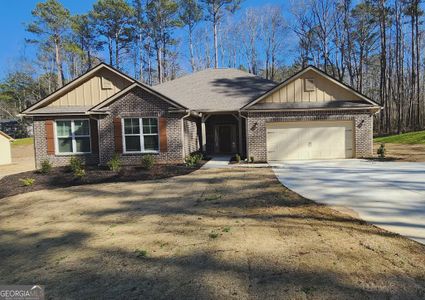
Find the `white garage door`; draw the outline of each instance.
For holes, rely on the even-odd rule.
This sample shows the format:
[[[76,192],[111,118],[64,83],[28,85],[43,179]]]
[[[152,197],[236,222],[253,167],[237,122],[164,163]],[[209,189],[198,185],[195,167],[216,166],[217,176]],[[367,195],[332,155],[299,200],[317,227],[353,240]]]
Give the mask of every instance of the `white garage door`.
[[[353,122],[349,121],[313,121],[311,122],[297,122],[271,123],[267,124],[267,153],[269,161],[295,160],[318,159],[328,159],[349,158],[353,157]]]

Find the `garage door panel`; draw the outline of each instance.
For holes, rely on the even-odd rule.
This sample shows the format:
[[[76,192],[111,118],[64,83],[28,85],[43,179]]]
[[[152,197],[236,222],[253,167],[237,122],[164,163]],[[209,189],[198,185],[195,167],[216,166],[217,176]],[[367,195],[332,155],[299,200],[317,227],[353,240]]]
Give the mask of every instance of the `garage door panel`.
[[[353,152],[352,126],[352,122],[340,121],[331,121],[327,122],[298,122],[276,123],[268,124],[267,133],[267,148],[269,161],[290,160],[317,159],[350,158]]]

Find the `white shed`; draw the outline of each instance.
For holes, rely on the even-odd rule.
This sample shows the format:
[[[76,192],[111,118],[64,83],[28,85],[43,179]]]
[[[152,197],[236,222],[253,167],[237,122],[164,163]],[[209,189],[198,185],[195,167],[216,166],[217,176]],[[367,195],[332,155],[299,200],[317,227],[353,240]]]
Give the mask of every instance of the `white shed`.
[[[14,139],[2,131],[0,131],[0,165],[10,164],[12,163],[11,152],[11,143]]]

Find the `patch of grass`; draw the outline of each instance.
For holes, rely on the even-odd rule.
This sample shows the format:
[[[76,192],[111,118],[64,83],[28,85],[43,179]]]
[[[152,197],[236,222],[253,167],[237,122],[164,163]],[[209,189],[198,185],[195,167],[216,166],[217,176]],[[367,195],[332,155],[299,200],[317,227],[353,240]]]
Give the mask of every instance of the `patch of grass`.
[[[34,141],[33,137],[28,137],[30,138],[26,138],[16,139],[12,144],[12,146],[16,146],[29,145],[33,144],[33,139]]]
[[[405,144],[425,144],[425,131],[419,131],[415,132],[411,132],[398,135],[394,135],[383,137],[376,138],[375,137],[374,142],[379,143],[384,143]]]
[[[208,194],[210,195],[206,195],[203,199],[205,201],[212,201],[220,199],[223,196],[220,194]]]
[[[209,232],[209,238],[214,239],[218,238],[219,236],[219,234],[215,232],[211,232],[210,234]]]
[[[231,231],[229,230],[232,229],[228,226],[225,226],[222,230],[222,231],[227,233]]]
[[[147,250],[141,249],[136,249],[134,252],[137,258],[145,258],[149,255],[148,254]]]

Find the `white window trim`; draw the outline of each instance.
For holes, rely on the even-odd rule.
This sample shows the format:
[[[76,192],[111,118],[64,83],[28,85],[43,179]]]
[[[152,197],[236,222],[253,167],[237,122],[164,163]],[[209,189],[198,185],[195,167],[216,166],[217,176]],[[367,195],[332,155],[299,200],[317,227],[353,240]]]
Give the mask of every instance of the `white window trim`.
[[[55,155],[59,156],[80,155],[92,154],[91,132],[91,128],[90,119],[78,118],[76,119],[55,119],[54,124],[54,133],[55,151]],[[71,121],[71,130],[72,150],[76,149],[76,142],[75,137],[88,137],[89,139],[90,147],[90,151],[88,152],[59,152],[59,149],[58,138],[63,138],[57,136],[57,127],[56,122],[59,121]],[[89,135],[81,135],[75,136],[74,129],[74,121],[82,121],[88,121],[89,129]]]
[[[159,124],[159,118],[157,117],[125,117],[121,119],[122,140],[123,154],[156,154],[160,153],[160,140],[159,135],[160,131]],[[127,151],[126,147],[125,138],[127,136],[139,136],[140,138],[140,145],[141,151]],[[139,134],[125,134],[125,125],[124,120],[127,119],[138,119],[139,121]],[[150,133],[148,134],[144,134],[143,131],[143,124],[142,120],[144,119],[156,119],[157,121],[157,131],[159,131],[155,134]],[[144,150],[144,135],[157,136],[158,138],[158,150]]]

